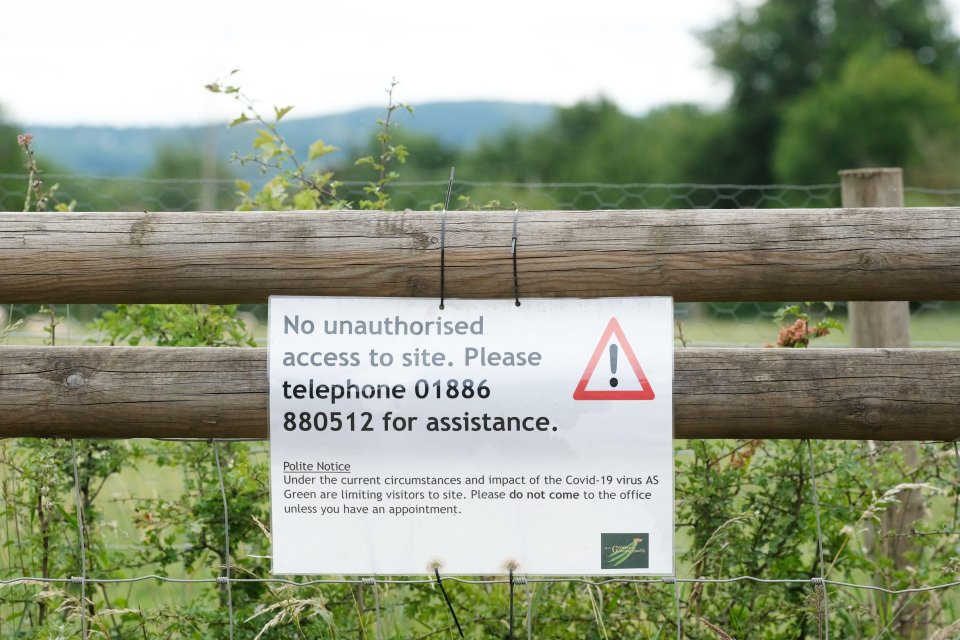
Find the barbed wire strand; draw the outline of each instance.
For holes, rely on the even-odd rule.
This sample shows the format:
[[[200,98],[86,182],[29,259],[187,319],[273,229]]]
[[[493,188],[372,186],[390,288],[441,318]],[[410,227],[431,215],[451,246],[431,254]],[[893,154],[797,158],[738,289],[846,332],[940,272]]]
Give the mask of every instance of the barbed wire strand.
[[[213,449],[218,477],[220,491],[223,503],[224,521],[224,554],[225,566],[224,573],[225,581],[218,580],[218,584],[225,584],[227,599],[229,622],[229,640],[233,640],[234,634],[234,616],[232,596],[231,575],[230,540],[230,530],[228,504],[219,453],[219,443],[216,439],[209,441]]]
[[[820,514],[820,508],[816,483],[816,470],[811,439],[806,439],[810,468],[810,477],[815,516],[817,535],[817,542],[819,561],[819,584],[822,588],[823,592],[823,597],[824,615],[823,619],[824,631],[824,640],[829,640],[829,603],[827,586],[825,580],[825,563],[823,539]]]
[[[79,578],[80,588],[80,601],[79,610],[81,625],[81,639],[86,640],[88,637],[86,614],[86,585],[87,579],[86,568],[85,543],[83,513],[83,504],[80,489],[79,473],[75,441],[71,438],[70,440],[73,470],[79,545],[80,569],[81,574]],[[77,582],[76,578],[72,578],[70,582]]]

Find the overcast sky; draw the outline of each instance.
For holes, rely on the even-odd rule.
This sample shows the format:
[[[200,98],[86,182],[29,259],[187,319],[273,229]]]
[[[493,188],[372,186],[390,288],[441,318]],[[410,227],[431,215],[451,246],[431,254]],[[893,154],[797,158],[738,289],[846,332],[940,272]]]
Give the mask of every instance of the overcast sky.
[[[164,125],[221,121],[236,115],[237,108],[222,96],[208,94],[202,86],[238,67],[240,84],[264,106],[293,104],[301,117],[384,104],[384,90],[394,76],[400,81],[396,97],[414,105],[432,101],[474,99],[550,102],[565,105],[603,93],[634,114],[666,102],[687,101],[719,106],[728,96],[729,86],[711,71],[709,55],[695,34],[733,12],[734,0],[591,0],[587,2],[500,0],[469,2],[354,0],[270,3],[246,0],[168,0],[160,4],[127,0],[8,1],[2,9],[3,33],[0,41],[0,101],[9,119],[28,124]],[[947,0],[957,18],[960,0]]]

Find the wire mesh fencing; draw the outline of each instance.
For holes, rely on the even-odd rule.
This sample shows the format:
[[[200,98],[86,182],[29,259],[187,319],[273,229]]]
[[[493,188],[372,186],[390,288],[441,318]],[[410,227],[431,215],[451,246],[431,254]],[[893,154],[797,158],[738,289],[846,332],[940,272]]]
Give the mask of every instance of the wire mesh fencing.
[[[713,208],[777,208],[840,207],[840,184],[800,185],[778,185],[611,183],[532,183],[455,180],[450,209],[466,209],[482,207],[519,208],[529,210],[663,209]],[[68,174],[43,174],[47,185],[57,185],[56,200],[65,204],[73,203],[75,211],[193,211],[234,209],[239,201],[238,187],[233,179],[162,179],[109,176],[79,176]],[[393,182],[386,187],[395,209],[428,210],[442,205],[446,192],[447,180]],[[960,189],[938,189],[907,187],[905,191],[906,206],[960,206]],[[0,211],[22,211],[27,175],[0,173]],[[348,181],[339,188],[337,195],[356,207],[360,200],[369,196],[363,190],[369,183]]]
[[[266,443],[230,441],[75,441],[22,439],[0,442],[0,509],[0,637],[441,638],[464,634],[476,637],[622,638],[833,637],[927,638],[960,625],[960,449],[956,443],[919,443],[693,440],[677,442],[676,545],[674,575],[659,577],[551,577],[516,574],[468,577],[443,575],[442,568],[422,576],[271,576]],[[460,209],[494,206],[536,209],[822,207],[839,206],[839,185],[793,186],[455,183],[454,201]],[[83,210],[186,210],[231,208],[236,204],[233,181],[46,177],[60,182],[57,196]],[[719,303],[676,304],[676,346],[760,346],[777,340],[779,303]],[[103,344],[107,339],[96,323],[112,305],[5,305],[0,305],[0,344]],[[911,302],[911,333],[915,346],[960,347],[960,303]],[[446,181],[394,184],[395,205],[426,210],[442,201]],[[907,189],[908,205],[944,206],[960,205],[960,190]],[[257,343],[265,343],[266,307],[249,304],[238,311]],[[21,176],[0,176],[0,208],[16,211]],[[840,301],[832,309],[821,304],[808,307],[813,317],[845,320],[846,306]],[[849,344],[844,334],[835,332],[820,341],[825,347]],[[342,194],[359,198],[362,184],[347,184]]]

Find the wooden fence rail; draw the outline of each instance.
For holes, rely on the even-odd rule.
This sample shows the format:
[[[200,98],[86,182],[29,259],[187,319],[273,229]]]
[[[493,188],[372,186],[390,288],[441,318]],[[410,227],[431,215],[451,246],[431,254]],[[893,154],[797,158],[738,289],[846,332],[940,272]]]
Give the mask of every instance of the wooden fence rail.
[[[889,209],[832,209],[525,212],[519,214],[518,261],[522,297],[578,297],[671,295],[678,301],[869,300],[960,300],[960,208]],[[439,292],[440,216],[429,212],[337,212],[261,213],[83,213],[7,214],[0,216],[0,301],[7,303],[95,303],[150,302],[239,303],[264,302],[268,295],[436,296]],[[504,298],[514,295],[510,249],[514,214],[510,212],[458,212],[446,214],[446,294],[451,297]]]
[[[675,363],[675,429],[677,438],[800,438],[902,440],[951,440],[960,438],[960,350],[856,349],[691,349],[677,349]],[[266,438],[268,397],[267,358],[265,349],[217,348],[89,347],[3,347],[0,351],[0,437],[49,436],[131,438],[135,437]]]

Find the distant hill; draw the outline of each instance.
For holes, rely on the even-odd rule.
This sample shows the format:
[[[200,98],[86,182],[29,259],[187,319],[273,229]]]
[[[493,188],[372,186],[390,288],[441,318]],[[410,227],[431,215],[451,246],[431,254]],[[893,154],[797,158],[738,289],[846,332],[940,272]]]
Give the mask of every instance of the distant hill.
[[[23,129],[34,135],[38,151],[61,167],[72,172],[88,175],[125,176],[141,174],[152,163],[155,148],[160,144],[198,148],[210,142],[215,144],[218,157],[226,159],[235,151],[248,152],[253,135],[253,125],[247,124],[230,129],[219,123],[215,125],[171,128],[157,127],[136,128],[28,126]],[[555,109],[547,104],[472,101],[431,103],[416,106],[415,116],[398,112],[397,121],[403,129],[433,136],[450,146],[469,148],[483,138],[496,135],[512,127],[524,129],[545,124]],[[345,149],[362,145],[374,134],[377,118],[383,115],[383,108],[366,108],[339,114],[301,118],[291,115],[281,123],[281,130],[292,146],[305,155],[307,146],[317,137]]]

